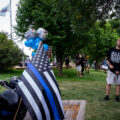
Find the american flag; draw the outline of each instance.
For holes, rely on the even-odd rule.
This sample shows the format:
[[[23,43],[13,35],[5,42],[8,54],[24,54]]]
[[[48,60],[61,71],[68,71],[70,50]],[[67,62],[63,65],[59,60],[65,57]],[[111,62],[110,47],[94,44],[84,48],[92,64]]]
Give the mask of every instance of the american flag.
[[[62,102],[59,88],[54,74],[49,63],[49,60],[45,51],[44,50],[43,45],[41,44],[38,49],[35,55],[32,59],[32,60],[27,66],[23,73],[20,77],[20,80],[16,86],[17,91],[19,95],[20,95],[30,114],[33,120],[63,120],[64,118],[64,113],[63,106]]]

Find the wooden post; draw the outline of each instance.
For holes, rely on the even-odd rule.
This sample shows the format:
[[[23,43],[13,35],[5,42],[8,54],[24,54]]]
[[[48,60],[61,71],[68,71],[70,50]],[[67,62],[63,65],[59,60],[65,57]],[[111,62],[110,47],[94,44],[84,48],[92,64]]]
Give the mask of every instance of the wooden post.
[[[16,119],[20,108],[22,102],[22,98],[20,98],[20,100],[15,114],[13,120],[18,120]]]

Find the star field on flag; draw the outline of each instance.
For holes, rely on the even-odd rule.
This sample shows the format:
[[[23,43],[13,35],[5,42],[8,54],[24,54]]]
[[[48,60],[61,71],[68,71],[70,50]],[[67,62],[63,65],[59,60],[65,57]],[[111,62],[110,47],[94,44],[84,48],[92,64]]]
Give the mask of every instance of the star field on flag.
[[[16,86],[17,91],[22,98],[22,99],[24,103],[28,109],[28,111],[30,114],[33,120],[63,120],[64,118],[64,111],[61,97],[59,88],[53,71],[50,65],[49,60],[45,51],[44,50],[43,45],[41,44],[35,55],[32,59],[32,60],[27,66],[26,71],[25,69],[22,75],[21,74],[20,80]]]

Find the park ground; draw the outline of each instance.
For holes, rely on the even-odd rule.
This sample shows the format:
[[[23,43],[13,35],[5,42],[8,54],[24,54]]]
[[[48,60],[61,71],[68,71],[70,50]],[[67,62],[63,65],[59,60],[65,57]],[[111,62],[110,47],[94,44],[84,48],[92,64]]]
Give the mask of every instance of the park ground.
[[[87,102],[86,110],[85,115],[85,120],[120,120],[120,103],[116,103],[115,100],[115,86],[112,87],[112,89],[110,97],[110,101],[104,101],[103,98],[105,96],[106,74],[101,71],[98,71],[90,70],[90,73],[85,75],[83,78],[76,77],[76,70],[74,69],[63,69],[64,75],[62,76],[58,76],[58,72],[55,68],[54,71],[61,90],[62,98],[62,99],[67,100],[86,100]],[[8,79],[15,75],[19,76],[22,72],[22,70],[13,70],[15,71],[10,71],[3,73],[0,74],[0,79]],[[4,90],[2,89],[4,88],[0,87],[0,91]]]

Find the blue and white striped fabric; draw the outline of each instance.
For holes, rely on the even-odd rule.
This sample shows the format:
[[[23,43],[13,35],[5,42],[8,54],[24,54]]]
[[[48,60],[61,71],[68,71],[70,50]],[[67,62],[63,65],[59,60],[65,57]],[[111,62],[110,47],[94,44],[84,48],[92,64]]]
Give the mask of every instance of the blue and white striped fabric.
[[[62,102],[59,88],[54,74],[52,70],[50,64],[49,66],[49,61],[45,51],[44,50],[42,44],[37,51],[36,55],[32,58],[32,60],[28,65],[27,69],[25,70],[24,71],[20,78],[20,82],[16,85],[16,88],[18,93],[22,98],[24,103],[28,109],[29,112],[33,120],[63,120],[64,118],[64,113],[63,106]]]

